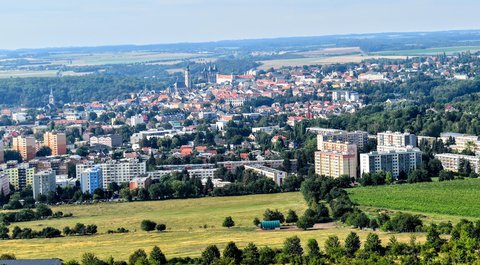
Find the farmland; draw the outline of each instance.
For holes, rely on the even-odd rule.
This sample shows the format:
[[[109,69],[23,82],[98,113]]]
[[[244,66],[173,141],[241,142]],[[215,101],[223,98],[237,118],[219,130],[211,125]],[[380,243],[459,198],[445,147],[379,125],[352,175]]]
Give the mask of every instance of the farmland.
[[[386,209],[402,210],[428,214],[445,215],[469,218],[480,218],[480,203],[479,201],[480,179],[466,179],[446,182],[439,182],[412,184],[386,186],[366,187],[351,189],[349,191],[352,200],[364,207],[374,207]]]
[[[451,55],[457,53],[469,51],[474,52],[480,51],[480,46],[453,46],[451,47],[443,47],[423,49],[396,50],[388,51],[384,51],[371,53],[377,55],[384,55],[397,56],[401,55],[406,56],[411,56],[432,55],[436,55],[446,53],[447,55]]]
[[[298,193],[281,193],[279,194],[213,198],[142,202],[54,207],[53,211],[62,211],[66,213],[73,213],[73,218],[56,219],[21,223],[15,223],[22,227],[28,227],[38,230],[46,226],[55,227],[61,229],[66,226],[73,227],[76,223],[95,224],[99,227],[99,234],[94,236],[72,237],[66,237],[50,239],[37,239],[0,241],[0,248],[5,252],[15,253],[18,258],[40,258],[57,257],[67,260],[74,258],[78,259],[84,252],[93,252],[104,259],[110,256],[117,258],[126,259],[130,253],[139,248],[149,250],[157,244],[168,257],[179,256],[198,256],[205,247],[210,244],[216,244],[222,249],[230,241],[234,241],[243,248],[248,242],[253,242],[259,246],[281,247],[285,238],[295,235],[299,236],[304,244],[310,238],[315,238],[322,244],[329,235],[337,235],[342,241],[352,229],[341,226],[334,226],[329,228],[305,231],[292,230],[265,232],[256,230],[251,221],[256,217],[261,218],[265,208],[276,209],[285,212],[289,209],[296,210],[300,215],[306,208],[302,195]],[[167,225],[167,231],[162,233],[141,231],[139,226],[142,219],[149,219]],[[235,227],[229,229],[221,227],[221,223],[226,216],[232,216],[236,224]],[[126,227],[131,232],[124,234],[107,234],[106,230]],[[398,239],[405,242],[409,240],[410,234],[405,233],[396,235]],[[380,237],[385,243],[392,234],[379,232]],[[356,230],[363,241],[369,232]],[[417,239],[424,240],[423,234],[418,234]]]
[[[340,63],[357,63],[369,59],[377,59],[381,58],[392,59],[404,59],[406,56],[386,56],[378,55],[366,56],[358,54],[352,54],[354,55],[330,56],[321,56],[300,58],[286,59],[278,59],[259,61],[263,64],[259,68],[261,69],[278,68],[286,66],[292,66],[315,65],[331,64]]]

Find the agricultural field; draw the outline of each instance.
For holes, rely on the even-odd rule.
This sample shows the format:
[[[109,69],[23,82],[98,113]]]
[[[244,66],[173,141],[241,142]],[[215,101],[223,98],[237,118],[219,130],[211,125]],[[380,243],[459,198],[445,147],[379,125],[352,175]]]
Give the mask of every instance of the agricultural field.
[[[66,226],[73,227],[76,223],[95,224],[99,227],[99,234],[94,236],[68,237],[49,239],[9,240],[0,241],[0,248],[2,253],[15,253],[18,258],[46,258],[57,257],[66,260],[79,258],[84,252],[93,252],[101,258],[112,256],[119,259],[126,259],[134,250],[142,248],[148,251],[157,244],[168,257],[181,256],[199,256],[202,250],[209,244],[217,244],[221,250],[230,240],[243,247],[251,241],[260,246],[281,247],[285,238],[296,235],[301,238],[304,245],[309,238],[316,238],[321,245],[329,235],[337,235],[343,241],[352,229],[338,224],[331,224],[319,229],[304,231],[293,229],[277,231],[261,231],[256,229],[252,223],[255,217],[261,218],[266,208],[277,209],[285,213],[289,209],[296,210],[299,215],[307,208],[301,193],[279,193],[281,194],[222,197],[214,197],[195,199],[123,203],[67,206],[54,207],[53,211],[62,211],[66,213],[73,213],[74,217],[68,218],[19,223],[14,224],[23,227],[29,227],[35,230],[39,230],[46,226],[62,229]],[[165,223],[168,229],[163,233],[154,232],[145,232],[140,230],[140,222],[144,219],[149,219],[158,223]],[[385,244],[391,235],[396,235],[399,240],[407,242],[411,235],[407,233],[397,234],[378,232],[381,239]],[[228,229],[221,226],[223,219],[227,216],[232,216],[235,222],[235,227]],[[106,230],[123,227],[131,231],[125,234],[107,234]],[[355,230],[364,241],[369,231]],[[416,234],[417,239],[422,242],[425,238],[424,234]]]
[[[372,55],[368,55],[352,54],[354,55],[330,56],[323,56],[311,57],[288,59],[278,59],[259,61],[262,65],[257,68],[261,69],[278,68],[286,66],[292,66],[315,65],[331,64],[340,63],[358,63],[364,60],[371,59],[378,59],[382,58],[389,59],[405,59],[407,56],[394,56]]]
[[[469,51],[474,52],[480,51],[480,46],[454,46],[452,47],[443,47],[423,49],[418,49],[391,51],[383,51],[372,53],[372,55],[382,55],[399,56],[403,55],[404,56],[411,56],[432,55],[436,55],[446,53],[447,55],[451,55],[457,53]]]
[[[452,220],[463,218],[473,219],[480,218],[480,200],[479,202],[480,179],[466,179],[443,182],[438,182],[398,185],[369,187],[362,187],[348,190],[352,200],[363,207],[386,209],[401,210],[433,215],[447,215]]]

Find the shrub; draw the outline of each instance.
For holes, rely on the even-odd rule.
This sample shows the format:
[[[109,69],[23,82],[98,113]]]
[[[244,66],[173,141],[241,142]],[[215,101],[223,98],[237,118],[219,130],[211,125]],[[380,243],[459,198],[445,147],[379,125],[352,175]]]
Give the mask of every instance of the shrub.
[[[234,226],[235,224],[235,223],[231,216],[229,216],[225,218],[222,224],[223,227],[225,227],[229,228]]]
[[[141,223],[141,229],[144,231],[151,231],[155,230],[156,226],[156,223],[150,220],[143,220]]]
[[[165,231],[166,229],[166,225],[164,224],[160,224],[156,225],[156,230],[160,232]]]

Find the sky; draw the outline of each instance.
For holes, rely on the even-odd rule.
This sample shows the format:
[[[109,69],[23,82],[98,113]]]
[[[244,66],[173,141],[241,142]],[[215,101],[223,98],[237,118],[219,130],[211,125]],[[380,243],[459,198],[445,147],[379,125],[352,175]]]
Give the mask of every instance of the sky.
[[[151,44],[185,42],[198,42],[222,40],[302,36],[313,36],[358,33],[423,31],[467,29],[480,29],[480,20],[478,16],[480,9],[480,1],[474,0],[321,0],[132,0],[0,0],[0,49],[34,48],[131,44]]]

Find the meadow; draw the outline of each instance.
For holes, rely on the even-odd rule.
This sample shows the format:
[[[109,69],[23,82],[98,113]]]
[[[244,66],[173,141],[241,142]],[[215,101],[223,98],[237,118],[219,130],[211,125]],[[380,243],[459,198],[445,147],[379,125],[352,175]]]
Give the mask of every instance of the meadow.
[[[455,219],[462,218],[480,218],[480,197],[479,193],[480,187],[480,179],[465,179],[443,182],[438,182],[398,185],[367,187],[361,187],[348,190],[350,196],[353,201],[364,207],[373,207],[385,209],[401,210],[421,213],[426,214],[443,215],[447,215]]]
[[[46,226],[55,227],[61,229],[66,226],[72,227],[78,222],[86,224],[96,224],[99,229],[99,235],[76,237],[65,237],[50,239],[9,240],[0,241],[0,253],[15,253],[18,258],[48,258],[57,257],[66,260],[80,258],[84,252],[93,252],[104,259],[110,256],[120,259],[126,259],[134,250],[142,248],[148,251],[157,244],[168,257],[181,256],[199,256],[204,248],[210,244],[217,244],[221,250],[228,242],[233,241],[242,247],[251,242],[261,246],[281,247],[285,238],[296,235],[301,238],[304,245],[309,238],[316,238],[321,245],[329,235],[337,235],[343,241],[351,230],[358,233],[364,241],[369,231],[355,230],[339,225],[328,228],[304,231],[292,229],[277,231],[261,231],[255,228],[252,222],[255,217],[261,218],[266,208],[277,209],[285,213],[290,209],[296,210],[299,215],[307,208],[301,193],[281,193],[277,194],[223,197],[212,197],[197,199],[120,203],[107,203],[90,205],[61,206],[52,208],[56,211],[62,211],[66,213],[73,213],[74,217],[70,218],[56,219],[19,223],[14,224],[23,227],[29,227],[35,230],[39,230]],[[148,219],[167,225],[167,229],[164,233],[140,231],[140,222],[144,219]],[[232,216],[235,222],[235,227],[228,229],[221,226],[223,219],[227,216]],[[124,234],[106,234],[107,229],[126,228],[131,232]],[[411,234],[395,234],[400,241],[408,242]],[[381,239],[385,244],[392,233],[378,232]],[[424,241],[424,234],[417,234],[417,240]]]

